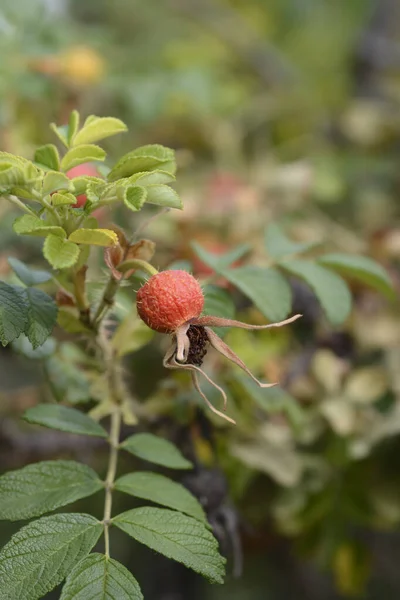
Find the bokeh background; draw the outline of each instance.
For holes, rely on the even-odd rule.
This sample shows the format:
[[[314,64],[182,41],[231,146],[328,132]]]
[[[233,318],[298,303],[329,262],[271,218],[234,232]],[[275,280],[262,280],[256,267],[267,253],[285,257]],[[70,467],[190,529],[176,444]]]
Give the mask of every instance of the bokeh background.
[[[149,224],[145,235],[157,242],[156,266],[163,268],[182,260],[200,277],[210,277],[209,269],[196,257],[190,242],[195,241],[216,254],[249,242],[255,258],[262,256],[263,230],[268,223],[278,222],[292,238],[375,258],[388,269],[398,293],[400,289],[400,9],[398,0],[49,0],[1,0],[0,5],[0,149],[32,158],[36,145],[53,141],[48,123],[64,123],[73,107],[87,114],[118,116],[127,123],[130,133],[106,142],[111,159],[145,143],[161,143],[176,149],[179,169],[177,187],[186,207],[182,213],[172,211]],[[196,458],[197,472],[185,484],[208,500],[209,514],[229,560],[226,586],[215,587],[113,531],[114,554],[137,576],[147,600],[333,600],[350,597],[392,600],[400,597],[400,305],[363,286],[352,284],[354,305],[351,317],[342,327],[328,326],[310,289],[293,280],[294,310],[305,313],[301,325],[278,335],[228,332],[229,342],[252,367],[283,383],[272,402],[215,359],[231,395],[238,425],[233,431],[196,408],[188,421],[191,393],[185,377],[165,375],[161,365],[162,351],[157,337],[145,346],[143,337],[125,360],[133,393],[148,412],[145,428],[164,433]],[[17,345],[0,351],[0,470],[9,470],[40,459],[75,456],[104,472],[107,449],[101,443],[28,427],[17,420],[22,411],[52,392],[75,403],[88,399],[88,383],[78,348],[68,341],[53,361],[26,358],[30,350]],[[8,255],[42,265],[39,242],[17,238],[10,227],[17,213],[0,201],[0,274],[9,278]],[[235,305],[242,318],[263,318],[234,290]],[[91,259],[93,291],[105,273],[101,256]],[[71,508],[102,513],[101,495]],[[1,524],[0,544],[9,538],[16,524]],[[129,227],[125,212],[101,216]],[[134,506],[134,499],[120,497],[115,510]],[[121,315],[129,309],[129,296],[120,296]],[[120,469],[135,467],[132,456]],[[257,405],[256,420],[246,406]]]

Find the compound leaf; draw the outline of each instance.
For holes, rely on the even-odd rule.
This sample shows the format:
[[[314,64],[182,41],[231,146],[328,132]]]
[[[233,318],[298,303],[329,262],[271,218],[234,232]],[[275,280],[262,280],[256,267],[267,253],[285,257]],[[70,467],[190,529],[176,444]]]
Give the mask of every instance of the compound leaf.
[[[136,456],[147,461],[167,467],[175,469],[189,469],[193,466],[181,453],[176,446],[169,441],[149,433],[138,433],[129,437],[122,443],[121,447]]]

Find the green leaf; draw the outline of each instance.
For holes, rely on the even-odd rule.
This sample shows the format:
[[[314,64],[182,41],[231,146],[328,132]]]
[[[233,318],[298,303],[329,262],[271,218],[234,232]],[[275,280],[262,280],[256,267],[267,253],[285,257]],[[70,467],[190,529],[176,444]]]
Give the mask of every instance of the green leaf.
[[[58,171],[60,167],[60,159],[58,151],[56,146],[52,144],[47,144],[40,147],[36,151],[34,157],[34,161],[52,170]]]
[[[226,318],[233,319],[235,315],[235,306],[231,296],[227,291],[217,286],[211,285],[206,285],[203,289],[205,298],[204,309],[204,314]],[[227,332],[228,328],[214,328],[218,335],[223,337]]]
[[[350,314],[352,301],[351,294],[347,285],[340,277],[326,269],[313,262],[301,260],[289,260],[284,262],[281,266],[289,272],[305,281],[309,285],[316,295],[329,321],[334,325],[338,325],[344,322]]]
[[[44,270],[34,269],[17,259],[13,257],[9,257],[8,262],[14,272],[17,276],[24,284],[28,286],[32,286],[47,282],[47,281],[51,280],[52,276],[49,272]]]
[[[50,335],[56,322],[58,310],[57,306],[51,297],[41,290],[34,288],[28,288],[24,290],[26,296],[28,309],[28,322],[24,331],[32,345],[33,349],[35,349],[42,345]]]
[[[115,246],[118,242],[118,236],[114,231],[105,229],[87,229],[81,228],[71,233],[69,237],[69,241],[79,244],[83,244],[103,246]]]
[[[9,285],[4,282],[0,281],[0,341],[4,347],[24,332],[28,319],[28,309],[25,296],[20,289]]]
[[[206,517],[200,504],[196,498],[182,485],[160,474],[149,472],[136,472],[120,477],[115,484],[115,489],[140,498],[148,500],[153,502],[184,513],[200,521],[206,521]]]
[[[72,143],[73,146],[77,146],[83,144],[90,144],[122,132],[128,131],[126,125],[119,119],[111,117],[102,117],[90,116],[85,122],[82,128],[75,136]]]
[[[137,433],[127,438],[121,445],[122,448],[128,451],[132,454],[140,458],[156,464],[175,469],[189,469],[194,466],[185,458],[174,444],[167,440],[148,433]]]
[[[191,246],[199,258],[216,272],[221,274],[223,269],[227,268],[233,263],[239,260],[249,252],[250,248],[249,244],[241,244],[228,252],[223,254],[214,254],[209,252],[196,242],[192,242]]]
[[[43,195],[47,195],[60,190],[66,190],[72,192],[74,188],[72,182],[65,174],[55,171],[50,171],[45,174],[43,181],[42,187],[42,191]]]
[[[155,170],[157,171],[145,172],[140,172],[133,175],[128,180],[133,183],[138,182],[142,185],[161,184],[167,184],[172,182],[176,179],[174,175],[165,171],[161,170]]]
[[[76,205],[77,199],[72,193],[64,191],[60,191],[62,192],[56,192],[52,195],[51,200],[52,205],[55,206]]]
[[[218,553],[218,543],[210,531],[200,522],[185,515],[165,509],[145,507],[131,510],[121,514],[113,519],[113,523],[119,528],[138,541],[158,552],[181,563],[199,573],[214,583],[223,583],[225,559]]]
[[[306,252],[316,246],[319,242],[303,243],[294,242],[288,238],[280,227],[276,223],[271,223],[266,230],[265,239],[265,246],[269,256],[275,259],[279,259],[287,255],[293,255]]]
[[[240,267],[233,269],[220,269],[219,272],[229,281],[244,293],[265,316],[273,322],[282,320],[289,314],[291,307],[291,290],[289,284],[279,272],[271,268],[264,268],[253,266],[247,267]]]
[[[155,185],[154,184],[146,186],[147,193],[147,197],[146,202],[152,204],[158,205],[159,206],[180,209],[184,208],[183,207],[183,203],[176,191],[166,185]]]
[[[1,600],[38,600],[55,587],[69,574],[74,566],[87,555],[96,543],[103,530],[103,525],[93,517],[85,514],[69,513],[43,517],[23,527],[3,548],[0,553],[0,579],[1,583],[0,594]]]
[[[70,144],[72,143],[77,132],[79,128],[80,118],[79,112],[77,110],[73,110],[70,115],[68,126],[68,143]]]
[[[122,157],[113,168],[108,175],[108,181],[115,181],[121,178],[130,177],[135,174],[149,171],[162,170],[173,175],[176,169],[175,158],[175,154],[172,149],[159,145],[147,145],[138,148]]]
[[[118,186],[117,191],[118,196],[124,203],[129,209],[135,212],[140,210],[145,202],[147,197],[147,193],[146,188],[139,186]]]
[[[108,434],[104,428],[88,416],[80,411],[66,406],[54,404],[38,404],[37,406],[30,408],[24,413],[22,418],[31,423],[40,425],[51,428],[76,434],[107,438]]]
[[[144,600],[138,583],[131,573],[121,564],[115,560],[98,553],[92,553],[79,563],[69,575],[62,590],[60,600]]]
[[[67,125],[61,126],[58,127],[55,123],[51,123],[49,128],[53,131],[64,146],[68,147],[69,141],[68,143],[69,128]]]
[[[45,461],[29,465],[17,470],[9,472],[0,477],[0,519],[15,521],[39,516],[80,499],[91,495],[103,488],[103,483],[91,468],[83,464],[73,461],[58,460],[60,461]]]
[[[79,246],[67,240],[65,240],[55,235],[48,235],[43,246],[43,252],[46,259],[55,269],[61,269],[73,266],[78,260],[80,253]]]
[[[91,399],[91,392],[90,387],[91,383],[86,372],[79,368],[79,364],[74,363],[68,356],[58,356],[53,353],[46,362],[46,369],[48,376],[52,383],[52,389],[56,398],[68,403],[75,404],[87,402]],[[65,349],[65,345],[62,347]]]
[[[61,166],[62,170],[67,171],[76,166],[86,163],[96,161],[104,161],[106,157],[106,153],[100,146],[88,144],[87,145],[83,145],[70,149],[64,156],[61,161]]]
[[[364,283],[381,292],[391,299],[395,298],[393,283],[385,269],[379,264],[368,257],[335,253],[319,256],[318,262],[327,267],[336,270],[340,273],[359,280]]]
[[[42,237],[47,236],[50,234],[62,238],[66,238],[66,233],[62,227],[56,226],[48,223],[35,216],[27,214],[25,214],[16,219],[13,224],[14,232],[20,235],[29,235]]]
[[[73,177],[71,180],[73,184],[76,196],[87,192],[86,191],[89,184],[95,184],[104,186],[104,182],[101,178],[92,176],[86,176],[88,175],[83,176]]]
[[[21,334],[17,339],[12,342],[12,347],[14,351],[32,360],[41,360],[45,359],[54,354],[56,347],[56,342],[54,338],[50,337],[39,347],[36,349],[34,349],[31,343],[25,334]]]
[[[22,185],[26,182],[26,178],[24,173],[23,168],[16,164],[9,162],[0,162],[0,186],[4,187],[8,187],[18,185]]]

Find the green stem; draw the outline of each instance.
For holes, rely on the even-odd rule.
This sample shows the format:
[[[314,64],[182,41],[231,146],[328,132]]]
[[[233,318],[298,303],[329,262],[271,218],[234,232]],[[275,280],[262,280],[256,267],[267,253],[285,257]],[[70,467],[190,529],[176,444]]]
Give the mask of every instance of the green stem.
[[[25,204],[18,198],[16,196],[12,195],[8,195],[4,197],[10,201],[10,202],[24,211],[29,214],[33,216],[37,217],[37,214]]]
[[[151,264],[146,261],[139,259],[129,259],[119,264],[117,268],[120,272],[124,273],[132,269],[140,269],[145,271],[152,276],[158,274],[158,270],[154,268]]]
[[[121,412],[120,407],[116,404],[115,409],[111,415],[111,424],[109,440],[110,449],[107,474],[105,482],[105,499],[103,520],[105,543],[105,554],[108,559],[110,556],[110,551],[109,530],[111,523],[112,499],[112,494],[117,468],[119,444],[121,425]]]

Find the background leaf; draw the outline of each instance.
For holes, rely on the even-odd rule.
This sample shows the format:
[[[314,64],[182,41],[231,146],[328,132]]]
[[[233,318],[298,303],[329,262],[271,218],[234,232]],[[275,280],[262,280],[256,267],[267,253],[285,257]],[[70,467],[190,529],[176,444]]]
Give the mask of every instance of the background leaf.
[[[4,347],[24,332],[28,318],[28,309],[25,296],[19,289],[9,285],[4,282],[0,281],[0,341]]]
[[[17,470],[9,472],[0,477],[0,519],[12,520],[27,519],[41,515],[93,494],[103,488],[103,483],[91,468],[83,464],[73,461],[61,461],[45,461],[29,465]]]
[[[344,322],[350,314],[352,301],[351,294],[347,285],[340,277],[321,266],[310,261],[296,260],[282,262],[282,267],[303,280],[312,288],[325,312],[328,319],[333,325],[338,325]]]
[[[266,230],[265,239],[265,246],[269,256],[276,259],[282,258],[283,256],[290,255],[299,254],[307,251],[314,247],[317,243],[313,242],[311,243],[303,243],[295,242],[288,238],[280,227],[276,223],[271,223]]]
[[[197,520],[177,512],[164,509],[146,507],[130,510],[117,516],[113,521],[115,525],[135,539],[160,553],[181,563],[199,573],[214,583],[223,583],[225,559],[219,554],[217,541],[209,530]]]
[[[174,444],[167,440],[148,433],[138,433],[129,437],[122,443],[121,447],[137,457],[144,459],[150,462],[174,469],[190,469],[193,465],[185,458]]]
[[[63,588],[60,599],[61,600],[144,600],[138,583],[131,573],[121,564],[115,560],[98,553],[92,553],[80,562],[69,575]]]
[[[198,520],[202,521],[206,520],[205,514],[198,500],[182,485],[160,474],[149,472],[135,472],[123,476],[118,479],[115,484],[115,489],[129,494],[136,497],[149,500],[153,502],[184,513]]]
[[[103,530],[102,524],[90,515],[69,513],[44,517],[25,526],[3,547],[0,553],[0,600],[37,600],[58,585],[78,562],[87,555],[96,543]]]
[[[8,257],[8,262],[14,272],[17,276],[24,284],[28,286],[32,286],[47,282],[52,279],[52,274],[48,271],[36,269],[32,268],[16,258],[12,257]]]
[[[385,269],[375,261],[367,257],[354,255],[335,253],[319,256],[318,261],[319,263],[329,268],[336,270],[340,273],[359,280],[364,283],[376,289],[384,294],[392,300],[395,296],[393,283]]]
[[[59,430],[77,434],[102,437],[106,438],[108,435],[105,429],[95,421],[85,414],[78,410],[61,405],[53,404],[40,404],[30,408],[23,414],[23,418],[28,422]]]

